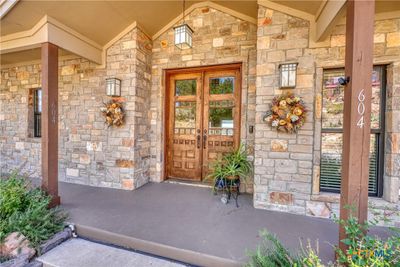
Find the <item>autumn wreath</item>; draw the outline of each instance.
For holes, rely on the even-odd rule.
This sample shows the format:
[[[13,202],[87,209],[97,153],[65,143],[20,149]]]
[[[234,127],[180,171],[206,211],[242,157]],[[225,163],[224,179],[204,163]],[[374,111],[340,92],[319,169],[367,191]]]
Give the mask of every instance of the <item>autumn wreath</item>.
[[[125,114],[122,103],[115,99],[113,99],[108,102],[104,103],[104,107],[101,108],[101,111],[106,120],[105,122],[108,126],[108,127],[112,126],[116,126],[118,127],[123,125],[124,124],[124,120]]]
[[[270,111],[266,115],[263,120],[272,125],[270,126],[280,131],[282,131],[290,133],[297,132],[298,129],[302,127],[305,122],[307,110],[303,101],[300,97],[296,96],[291,93],[288,93],[275,97],[272,102]]]

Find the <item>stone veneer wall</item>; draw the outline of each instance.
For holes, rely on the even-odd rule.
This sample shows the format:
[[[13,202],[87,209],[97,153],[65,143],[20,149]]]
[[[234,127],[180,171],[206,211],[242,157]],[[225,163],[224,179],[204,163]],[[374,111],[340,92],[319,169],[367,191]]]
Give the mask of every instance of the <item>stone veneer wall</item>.
[[[107,63],[105,69],[97,69],[95,64],[81,58],[60,60],[59,68],[59,179],[62,181],[99,186],[128,189],[133,189],[142,185],[149,180],[150,142],[148,134],[149,128],[150,85],[151,41],[137,27],[123,37],[107,50]],[[28,138],[28,92],[30,88],[39,88],[41,83],[40,78],[40,64],[33,64],[1,70],[0,101],[0,138],[1,144],[0,164],[2,173],[7,173],[14,169],[19,169],[36,177],[40,176],[40,138]],[[120,128],[107,128],[99,109],[110,98],[105,95],[105,79],[109,77],[116,77],[122,80],[122,99],[125,103],[126,115],[126,124]]]
[[[338,213],[339,203],[338,194],[327,194],[319,192],[319,176],[321,129],[321,96],[323,67],[344,67],[345,39],[345,25],[339,25],[333,30],[329,44],[316,48],[311,48],[309,44],[309,22],[259,5],[258,19],[257,62],[256,121],[255,155],[254,202],[255,207],[296,213],[322,217],[329,217],[334,213]],[[389,64],[387,70],[388,76],[386,124],[387,140],[386,159],[384,199],[388,201],[398,203],[400,152],[399,142],[400,124],[399,106],[400,102],[400,67],[400,19],[377,21],[375,27],[374,44],[374,64]],[[287,62],[298,62],[297,85],[293,92],[303,97],[309,111],[307,124],[296,134],[292,135],[282,133],[278,133],[270,128],[262,119],[268,109],[273,97],[281,93],[278,82],[279,76],[278,68],[280,64]],[[389,202],[381,200],[373,200],[383,211]],[[398,209],[397,204],[388,207]]]
[[[0,92],[0,173],[7,172],[16,167],[23,169],[27,173],[33,176],[39,176],[40,172],[38,164],[40,161],[41,145],[39,140],[32,138],[28,138],[28,107],[29,89],[40,87],[40,65],[31,65],[29,66],[17,67],[9,69],[1,69]]]
[[[243,62],[242,72],[241,138],[253,155],[254,135],[248,132],[249,126],[254,126],[255,120],[255,96],[256,54],[256,36],[257,26],[214,9],[208,8],[197,8],[189,14],[185,20],[194,30],[192,49],[180,50],[174,46],[174,32],[172,28],[165,32],[153,42],[152,70],[152,92],[151,111],[152,147],[151,176],[154,181],[161,181],[163,170],[163,131],[164,127],[163,123],[165,95],[164,78],[164,69],[181,68],[185,67],[202,66],[239,62]],[[245,189],[252,192],[252,186]]]
[[[173,43],[173,29],[168,30],[155,40],[153,49],[151,41],[140,29],[134,29],[107,50],[107,68],[101,69],[83,58],[60,60],[60,119],[60,180],[90,185],[128,189],[137,188],[149,180],[162,181],[163,163],[164,69],[243,62],[241,138],[254,153],[255,174],[254,179],[254,207],[325,217],[338,212],[338,194],[319,193],[319,173],[321,125],[321,93],[323,69],[329,67],[344,67],[345,25],[339,25],[334,29],[327,45],[311,49],[309,43],[309,22],[260,6],[257,26],[211,8],[197,8],[187,16],[187,21],[194,30],[193,48],[189,50],[178,50]],[[40,64],[31,64],[1,70],[0,97],[0,172],[8,172],[18,167],[34,176],[40,176],[40,139],[28,137],[28,89],[40,87]],[[374,41],[374,62],[388,64],[387,75],[386,137],[384,191],[384,200],[373,200],[383,212],[390,201],[397,210],[400,169],[400,19],[376,21]],[[273,97],[282,92],[278,88],[278,65],[285,62],[298,62],[298,77],[295,92],[303,97],[309,110],[308,121],[296,136],[273,132],[262,120]],[[99,110],[103,102],[108,100],[104,92],[105,80],[108,76],[122,79],[122,94],[127,112],[127,124],[119,129],[107,129]],[[256,125],[255,135],[248,133],[248,127]]]

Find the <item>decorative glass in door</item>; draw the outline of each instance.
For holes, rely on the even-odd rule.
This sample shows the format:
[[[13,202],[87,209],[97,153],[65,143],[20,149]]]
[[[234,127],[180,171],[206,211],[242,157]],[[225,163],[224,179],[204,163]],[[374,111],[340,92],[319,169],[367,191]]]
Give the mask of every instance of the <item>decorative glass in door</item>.
[[[201,84],[201,76],[197,75],[189,75],[178,75],[171,77],[170,84],[174,86],[170,90],[169,136],[167,152],[168,156],[167,172],[169,177],[181,179],[200,180],[201,176],[200,140],[201,114],[200,115],[201,107],[200,100],[201,90],[199,89]]]
[[[234,70],[232,71],[209,73],[205,74],[205,79],[204,100],[204,114],[203,131],[205,142],[203,150],[203,177],[206,176],[216,160],[222,157],[225,153],[230,152],[235,149],[239,143],[239,119],[240,121],[239,107],[240,91],[235,89],[239,86],[238,76],[239,72]]]
[[[240,117],[240,70],[231,68],[230,70],[218,71],[199,71],[195,73],[169,75],[167,127],[167,150],[166,177],[176,179],[195,180],[199,181],[205,177],[216,160],[237,147],[239,143]]]

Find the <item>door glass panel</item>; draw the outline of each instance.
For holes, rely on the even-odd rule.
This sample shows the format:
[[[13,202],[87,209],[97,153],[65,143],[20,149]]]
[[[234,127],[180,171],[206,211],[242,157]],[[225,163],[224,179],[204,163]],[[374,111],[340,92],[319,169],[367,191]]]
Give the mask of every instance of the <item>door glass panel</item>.
[[[234,82],[235,78],[233,77],[220,77],[218,78],[211,78],[210,81],[210,94],[232,94],[234,91]]]
[[[176,80],[175,83],[175,95],[177,96],[196,95],[196,80],[194,79],[192,80]]]
[[[195,134],[196,122],[196,102],[185,102],[177,101],[179,102],[175,102],[175,116],[174,129],[174,133],[178,135],[186,135]]]
[[[233,109],[234,105],[233,101],[225,100],[227,101],[211,101],[209,104],[209,135],[220,135],[233,136],[234,130],[234,126]]]

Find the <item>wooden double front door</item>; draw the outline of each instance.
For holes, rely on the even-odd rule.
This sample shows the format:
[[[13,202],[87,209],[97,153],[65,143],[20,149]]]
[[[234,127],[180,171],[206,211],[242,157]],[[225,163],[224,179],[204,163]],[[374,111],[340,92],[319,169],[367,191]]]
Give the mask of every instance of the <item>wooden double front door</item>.
[[[208,171],[214,162],[225,153],[231,151],[239,145],[240,125],[240,95],[241,91],[240,66],[235,65],[204,69],[173,71],[167,74],[167,108],[168,112],[167,116],[166,173],[167,178],[201,181],[206,176]]]

